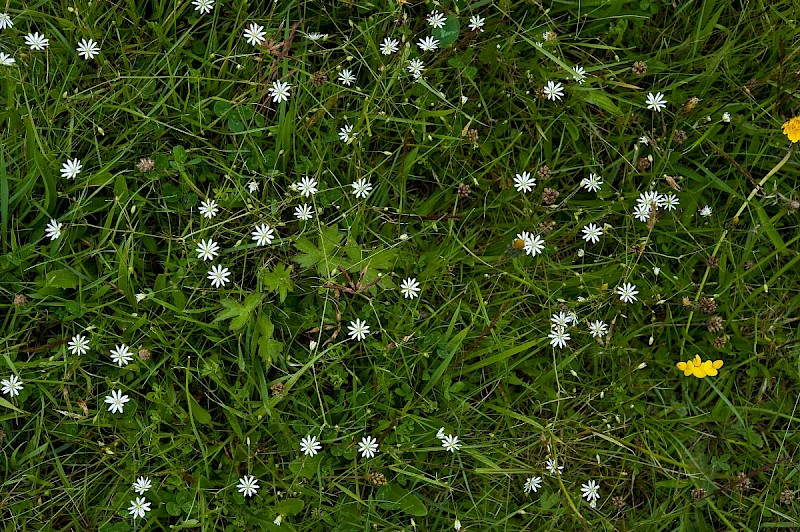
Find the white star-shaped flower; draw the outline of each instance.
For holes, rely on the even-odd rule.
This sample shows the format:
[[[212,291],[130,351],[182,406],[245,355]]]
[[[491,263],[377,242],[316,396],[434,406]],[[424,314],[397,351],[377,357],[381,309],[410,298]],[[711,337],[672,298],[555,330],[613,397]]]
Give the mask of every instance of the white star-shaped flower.
[[[370,436],[362,437],[362,438],[358,445],[359,451],[361,454],[362,458],[370,458],[374,457],[378,450],[378,446],[377,439]]]
[[[581,490],[583,494],[582,495],[587,501],[592,502],[597,500],[600,498],[599,493],[599,485],[593,480],[589,480],[588,483],[582,484]]]
[[[352,73],[350,69],[343,69],[340,73],[338,77],[338,81],[343,85],[348,86],[352,85],[356,80],[355,76]]]
[[[212,281],[212,286],[217,287],[224,287],[229,280],[230,272],[227,267],[223,267],[219,265],[214,265],[208,273],[207,278]]]
[[[548,81],[546,85],[543,89],[543,91],[547,99],[554,101],[559,100],[563,97],[564,93],[562,84],[559,82],[555,83],[552,81]]]
[[[422,60],[418,58],[416,58],[408,62],[407,68],[410,74],[416,79],[417,79],[421,76],[424,69],[424,64]]]
[[[445,435],[441,442],[443,448],[448,451],[454,453],[461,448],[461,444],[459,442],[458,436],[452,435]]]
[[[5,53],[0,52],[0,65],[5,66],[10,66],[14,64],[15,63],[15,59],[11,56]]]
[[[300,182],[295,184],[295,187],[300,193],[303,197],[309,197],[317,192],[318,182],[314,179],[307,176],[302,178]]]
[[[357,318],[355,321],[351,321],[348,326],[348,334],[352,340],[361,341],[370,333],[369,327],[366,322],[361,320]]]
[[[129,513],[133,516],[134,519],[138,518],[144,518],[151,509],[150,507],[151,503],[147,501],[144,497],[137,497],[136,499],[130,501],[131,505],[128,509]]]
[[[548,334],[548,338],[550,338],[550,345],[554,347],[558,347],[561,349],[565,348],[567,342],[571,339],[571,335],[565,331],[565,329],[560,327],[556,327]]]
[[[306,221],[312,218],[313,214],[313,210],[311,206],[307,204],[303,204],[295,207],[294,216],[298,219],[302,221]]]
[[[35,50],[40,51],[45,49],[49,45],[49,40],[42,35],[37,32],[27,34],[24,39],[26,45],[28,45],[31,50]]]
[[[485,19],[477,15],[473,15],[469,21],[469,29],[472,31],[477,31],[484,32]]]
[[[592,337],[598,338],[603,336],[606,334],[608,326],[603,321],[597,320],[589,324],[589,331]]]
[[[545,465],[549,473],[554,475],[559,474],[563,471],[564,467],[563,465],[557,465],[555,460],[551,458],[548,458],[545,463]]]
[[[536,256],[542,253],[544,249],[544,240],[538,235],[530,235],[528,239],[524,239],[524,249],[527,255]]]
[[[248,190],[251,193],[257,192],[259,188],[259,184],[256,180],[252,180],[247,184]]]
[[[121,390],[112,390],[110,396],[106,396],[104,402],[109,404],[108,411],[112,413],[123,413],[124,405],[129,401],[129,397],[123,394]]]
[[[209,260],[213,260],[218,253],[219,245],[211,239],[206,240],[201,240],[197,246],[196,251],[198,253],[198,257],[205,261]]]
[[[542,480],[541,477],[528,477],[525,482],[524,487],[524,491],[527,493],[534,492],[535,494],[542,484]]]
[[[581,180],[580,186],[590,191],[595,192],[599,191],[603,182],[601,176],[594,173],[590,173],[589,177]]]
[[[113,362],[122,367],[130,363],[133,358],[132,354],[126,344],[121,344],[116,346],[110,353],[111,358]]]
[[[437,11],[433,11],[435,12],[429,14],[426,18],[427,22],[431,27],[436,28],[440,28],[444,27],[445,23],[446,16],[442,13]]]
[[[237,484],[238,492],[242,493],[244,497],[251,497],[256,494],[260,487],[257,481],[254,476],[250,475],[244,475],[239,479],[239,483]]]
[[[87,40],[83,39],[80,41],[76,50],[80,56],[87,60],[93,59],[100,52],[100,48],[98,44],[91,38]]]
[[[338,135],[341,141],[346,143],[350,143],[354,138],[354,136],[350,137],[353,130],[353,126],[349,124],[345,124],[344,126],[340,128]]]
[[[582,229],[583,235],[583,239],[588,242],[596,243],[599,242],[600,238],[603,234],[603,231],[601,227],[594,223],[590,223]]]
[[[627,303],[637,301],[636,294],[640,293],[636,289],[635,285],[628,283],[623,283],[623,285],[616,287],[616,292],[620,297],[620,301]]]
[[[572,78],[580,84],[584,83],[586,74],[585,69],[579,65],[575,65],[573,68],[574,73]]]
[[[301,439],[300,447],[302,452],[307,456],[312,457],[318,453],[318,451],[322,449],[322,445],[318,441],[316,436],[309,436]]]
[[[280,103],[288,100],[290,96],[291,85],[287,83],[282,82],[279,80],[275,80],[268,91],[274,103]]]
[[[254,46],[260,46],[265,40],[266,31],[264,31],[264,27],[254,23],[248,25],[243,34],[246,39],[248,43]]]
[[[58,239],[61,235],[63,224],[51,218],[45,229],[46,234],[52,241]]]
[[[257,245],[261,246],[270,244],[274,238],[274,230],[267,224],[263,223],[259,226],[256,226],[255,230],[251,233],[252,239],[256,241]]]
[[[152,485],[151,480],[147,477],[141,476],[133,483],[132,487],[135,492],[141,495],[148,491]]]
[[[663,206],[666,210],[671,211],[676,209],[679,204],[679,198],[674,193],[670,193],[666,195],[662,195],[664,199]]]
[[[79,334],[72,337],[68,344],[68,350],[74,355],[85,355],[88,351],[88,339],[84,336]]]
[[[701,210],[700,208],[699,214],[704,217],[709,217],[712,213],[712,209],[709,205],[705,205]]]
[[[206,14],[212,11],[214,4],[215,0],[193,0],[192,4],[195,6],[195,10],[200,12],[202,14]]]
[[[362,178],[350,184],[353,189],[352,193],[354,194],[356,198],[366,198],[369,194],[372,189],[372,186],[366,178]]]
[[[650,216],[651,206],[650,204],[639,204],[634,208],[634,212],[633,214],[636,219],[642,222],[647,222]]]
[[[418,296],[418,294],[420,291],[420,283],[414,278],[406,278],[401,284],[400,291],[406,299],[413,299]]]
[[[212,218],[216,216],[218,212],[218,204],[213,200],[205,200],[201,202],[201,206],[197,209],[205,218]]]
[[[23,383],[17,376],[12,374],[8,379],[4,379],[0,382],[0,386],[2,386],[2,393],[9,395],[12,397],[19,395],[20,391],[24,389]]]
[[[664,98],[664,95],[659,92],[655,95],[652,93],[648,93],[646,102],[647,104],[647,108],[655,111],[659,112],[666,107],[667,102]]]
[[[67,162],[63,163],[62,167],[60,171],[62,177],[65,178],[73,179],[80,173],[82,168],[82,164],[80,160],[76,158],[77,159],[68,159]]]
[[[383,41],[380,48],[383,55],[390,55],[398,50],[399,40],[387,37]]]
[[[0,13],[0,29],[7,29],[13,27],[13,22],[10,16],[6,13]]]
[[[531,191],[536,184],[536,179],[531,176],[530,172],[524,171],[520,174],[515,174],[514,185],[517,191],[527,193]]]
[[[437,50],[439,43],[439,41],[431,36],[427,36],[427,37],[420,39],[417,43],[421,50],[425,52],[430,51]]]

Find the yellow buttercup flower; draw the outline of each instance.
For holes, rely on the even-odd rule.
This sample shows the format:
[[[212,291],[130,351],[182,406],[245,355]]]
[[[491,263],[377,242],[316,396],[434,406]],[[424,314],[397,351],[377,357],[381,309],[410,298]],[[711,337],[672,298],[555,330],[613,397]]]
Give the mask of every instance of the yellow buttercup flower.
[[[723,366],[723,361],[719,360],[713,361],[709,360],[703,361],[698,354],[694,358],[686,362],[678,362],[676,365],[679,370],[683,371],[685,376],[689,376],[693,375],[698,378],[703,378],[707,376],[716,376],[718,373],[718,369]]]
[[[787,136],[789,140],[793,143],[800,141],[800,116],[791,119],[782,125],[782,129],[783,133]]]

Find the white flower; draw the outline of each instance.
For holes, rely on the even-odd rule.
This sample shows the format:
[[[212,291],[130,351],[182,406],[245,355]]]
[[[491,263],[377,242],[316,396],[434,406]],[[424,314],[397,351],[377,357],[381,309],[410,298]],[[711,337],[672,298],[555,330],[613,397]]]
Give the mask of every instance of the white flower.
[[[376,439],[370,436],[362,437],[362,438],[358,445],[362,458],[373,458],[378,450],[378,444]]]
[[[420,77],[424,69],[424,64],[422,60],[418,58],[416,58],[408,62],[407,68],[410,74],[416,79]]]
[[[562,85],[560,82],[556,83],[552,81],[548,81],[547,85],[543,89],[545,96],[552,101],[561,100],[564,94]]]
[[[437,432],[436,437],[441,440],[443,440],[445,437],[445,431],[444,427],[440,427],[440,428]]]
[[[645,145],[649,145],[649,140],[647,136],[644,136],[640,137],[638,142],[641,144]]]
[[[655,191],[647,191],[639,194],[637,198],[637,204],[645,204],[649,206],[653,204],[659,206],[662,200],[659,193]]]
[[[340,72],[338,77],[338,81],[344,85],[348,87],[354,83],[356,79],[349,69],[345,69]]]
[[[550,473],[554,475],[556,474],[560,474],[565,467],[562,465],[556,465],[556,461],[552,458],[548,458],[545,463],[547,469]]]
[[[571,339],[571,335],[565,331],[565,329],[559,327],[555,327],[548,335],[548,338],[550,338],[550,345],[554,347],[558,347],[562,349],[565,347],[567,342]]]
[[[582,238],[586,241],[589,242],[595,243],[599,242],[600,238],[603,234],[603,230],[596,223],[591,223],[582,229],[582,231],[584,234]]]
[[[514,185],[517,191],[526,193],[530,192],[536,183],[536,179],[531,176],[530,172],[524,171],[520,174],[515,174]]]
[[[88,351],[88,339],[84,336],[79,334],[72,337],[68,344],[68,350],[74,355],[85,355]]]
[[[444,14],[437,11],[433,11],[435,12],[429,14],[426,19],[429,25],[434,28],[440,28],[444,27],[445,23],[446,16]]]
[[[282,82],[279,80],[275,80],[272,85],[268,91],[274,103],[280,103],[288,100],[290,96],[291,85],[287,83]]]
[[[535,256],[542,253],[544,249],[544,240],[538,235],[532,236],[531,235],[528,239],[524,239],[524,249],[527,255]]]
[[[454,435],[445,435],[442,439],[442,447],[446,450],[453,453],[461,448],[461,445],[458,440],[458,437]]]
[[[277,526],[280,526],[282,522],[283,518],[284,517],[280,514],[278,514],[274,520],[273,519],[273,523]]]
[[[524,487],[524,491],[527,493],[534,492],[535,494],[542,484],[542,480],[541,477],[528,477],[525,482]]]
[[[52,240],[58,239],[61,235],[63,224],[53,219],[51,219],[45,228],[46,232],[46,236],[47,236]]]
[[[7,29],[13,27],[13,23],[11,17],[6,13],[0,13],[0,29]]]
[[[192,4],[195,5],[195,10],[200,12],[202,14],[210,13],[214,6],[214,0],[193,0]]]
[[[580,84],[584,83],[585,79],[585,73],[586,75],[584,68],[578,65],[577,65],[573,67],[574,73],[572,78]]]
[[[83,39],[80,41],[76,50],[84,59],[89,60],[93,58],[100,53],[100,48],[98,44],[91,38],[87,40]]]
[[[674,193],[670,193],[664,196],[664,203],[663,207],[670,211],[675,210],[679,204],[679,198]]]
[[[667,102],[664,98],[662,93],[658,92],[655,96],[653,93],[648,93],[646,102],[647,104],[647,108],[655,111],[659,112],[666,107]]]
[[[608,326],[603,321],[597,320],[589,324],[589,331],[592,337],[598,338],[599,337],[605,336]]]
[[[129,402],[129,397],[127,395],[123,395],[121,390],[112,390],[111,395],[105,397],[105,403],[109,404],[108,411],[112,413],[118,412],[123,414],[123,410],[125,403]]]
[[[454,522],[454,530],[457,532],[462,528],[461,522],[457,519]]]
[[[599,191],[603,182],[601,176],[591,172],[588,178],[583,178],[581,182],[580,181],[580,186],[590,191],[595,192]]]
[[[316,436],[309,436],[301,439],[301,443],[300,447],[304,454],[312,457],[318,453],[318,451],[322,449],[322,445],[317,440]]]
[[[270,244],[274,238],[274,230],[267,224],[263,223],[259,226],[256,226],[255,230],[251,233],[252,239],[256,241],[257,245],[261,246]]]
[[[639,293],[634,284],[628,283],[624,283],[623,285],[616,288],[616,291],[620,297],[620,301],[627,303],[637,301],[635,295]]]
[[[404,297],[409,299],[413,299],[418,296],[419,291],[420,293],[419,282],[414,278],[407,278],[402,282],[400,290]]]
[[[122,367],[128,364],[133,358],[132,354],[129,349],[129,348],[125,343],[118,345],[110,352],[110,354],[112,361]]]
[[[4,380],[0,381],[0,385],[2,386],[2,393],[7,394],[11,397],[17,396],[23,388],[23,383],[17,376],[12,374],[9,378]]]
[[[68,159],[67,162],[63,163],[60,173],[63,178],[68,178],[73,179],[81,172],[82,166],[80,159]]]
[[[731,116],[729,112],[724,112],[722,116],[722,121],[726,123],[730,123],[731,119]]]
[[[705,205],[701,210],[700,208],[699,214],[704,217],[709,217],[712,213],[712,209],[709,205]]]
[[[42,35],[37,32],[27,34],[24,39],[25,44],[29,46],[31,50],[43,50],[47,47],[49,43],[49,39],[47,39]]]
[[[355,321],[351,321],[348,326],[348,334],[352,340],[362,341],[366,336],[366,335],[370,333],[369,328],[365,321],[361,321],[358,317]]]
[[[151,488],[152,484],[148,477],[141,476],[133,483],[132,487],[135,492],[141,495],[143,494]]]
[[[15,63],[15,59],[9,55],[5,53],[0,52],[0,65],[5,66],[10,66]]]
[[[593,480],[589,480],[588,483],[582,484],[581,491],[583,492],[582,497],[586,498],[587,502],[593,502],[600,498],[599,493],[599,485]]]
[[[151,511],[150,504],[144,497],[137,497],[136,499],[130,501],[131,505],[128,509],[129,513],[133,516],[134,519],[138,518],[144,518],[147,512]]]
[[[307,204],[303,204],[295,207],[294,216],[301,221],[305,221],[311,219],[313,215],[313,210],[311,206]]]
[[[144,293],[137,293],[135,297],[137,302],[140,302],[147,298],[147,295]]]
[[[247,40],[248,43],[254,46],[258,46],[262,44],[265,40],[266,31],[264,31],[264,27],[259,25],[255,23],[251,23],[244,31],[244,36]]]
[[[251,180],[247,185],[249,192],[252,193],[258,191],[259,187],[259,183],[253,180]]]
[[[381,45],[381,53],[384,55],[389,55],[393,53],[398,51],[399,40],[387,37],[386,37]]]
[[[214,239],[209,239],[207,240],[201,240],[197,246],[196,251],[201,259],[206,260],[213,260],[218,253],[219,245],[212,240]]]
[[[209,219],[215,217],[218,212],[218,207],[217,203],[213,200],[205,200],[201,202],[201,205],[198,209],[201,214],[205,217]]]
[[[250,475],[244,475],[239,479],[239,483],[237,484],[238,492],[242,493],[244,497],[251,497],[256,494],[260,487],[257,481],[254,476]]]
[[[470,31],[478,31],[483,32],[484,30],[483,28],[485,24],[485,19],[477,15],[473,15],[470,19],[469,26]]]
[[[306,38],[312,41],[316,41],[324,39],[328,37],[328,34],[321,33],[317,32],[314,32],[305,34]]]
[[[352,133],[354,125],[345,124],[339,131],[338,135],[341,141],[346,143],[350,143],[353,139],[350,135]]]
[[[307,176],[302,178],[300,182],[295,185],[297,189],[303,197],[308,197],[314,194],[316,194],[317,190],[318,182],[314,179]]]
[[[353,193],[356,198],[366,198],[369,194],[372,189],[372,186],[366,178],[362,178],[350,184],[353,189]]]
[[[421,50],[426,52],[431,51],[438,49],[439,41],[431,36],[428,36],[419,40],[417,43]]]
[[[634,209],[634,217],[638,220],[642,222],[647,222],[649,218],[650,214],[651,206],[650,204],[638,204]]]
[[[562,311],[551,316],[551,328],[560,328],[562,329],[568,326],[571,321],[571,316],[567,314]]]
[[[226,266],[224,269],[221,265],[212,266],[212,268],[208,273],[207,278],[212,281],[212,286],[217,287],[224,287],[229,280],[230,272]]]
[[[578,259],[579,258],[583,258],[585,254],[585,250],[583,248],[579,248],[577,252]]]

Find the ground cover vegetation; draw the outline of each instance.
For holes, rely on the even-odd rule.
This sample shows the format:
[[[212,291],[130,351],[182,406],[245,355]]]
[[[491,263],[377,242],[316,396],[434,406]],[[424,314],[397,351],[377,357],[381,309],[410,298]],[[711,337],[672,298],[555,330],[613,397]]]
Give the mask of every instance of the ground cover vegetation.
[[[797,530],[800,373],[799,312],[800,36],[797,5],[790,1],[615,2],[453,1],[38,0],[11,1],[0,10],[0,306],[0,513],[8,530],[399,530]]]

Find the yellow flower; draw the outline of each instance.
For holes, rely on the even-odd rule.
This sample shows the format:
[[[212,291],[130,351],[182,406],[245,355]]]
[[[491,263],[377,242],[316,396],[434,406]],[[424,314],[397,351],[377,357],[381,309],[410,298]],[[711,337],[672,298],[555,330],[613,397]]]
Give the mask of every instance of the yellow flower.
[[[783,124],[782,128],[783,132],[793,144],[794,143],[800,141],[800,116],[791,119]]]
[[[698,378],[703,378],[707,376],[716,376],[718,373],[718,369],[723,366],[723,361],[719,360],[713,361],[709,360],[703,361],[698,354],[694,358],[686,362],[678,362],[676,365],[678,369],[684,372],[685,376],[693,375]]]

